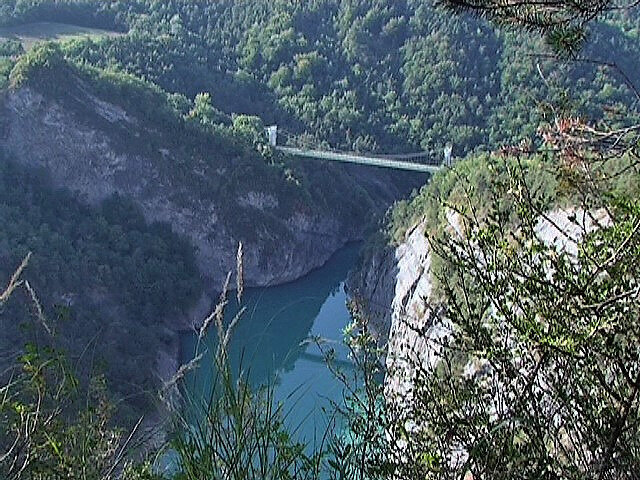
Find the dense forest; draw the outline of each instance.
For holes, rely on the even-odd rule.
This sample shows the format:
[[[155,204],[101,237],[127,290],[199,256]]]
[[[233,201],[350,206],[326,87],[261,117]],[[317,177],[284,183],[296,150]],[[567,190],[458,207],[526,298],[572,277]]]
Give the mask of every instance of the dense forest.
[[[191,246],[163,224],[148,225],[135,206],[124,198],[114,197],[94,208],[83,205],[69,193],[55,190],[40,172],[24,172],[4,157],[0,166],[0,215],[3,227],[0,236],[0,265],[3,272],[12,272],[30,251],[29,278],[50,323],[47,328],[56,334],[57,346],[76,358],[84,376],[105,375],[114,394],[129,399],[121,411],[123,421],[130,421],[129,412],[152,408],[157,382],[155,367],[157,352],[172,339],[162,325],[162,319],[182,314],[201,296],[202,286]],[[43,338],[31,327],[33,310],[25,307],[24,299],[17,298],[4,306],[0,323],[3,334],[0,340],[0,351],[9,352],[27,340],[38,343]],[[83,355],[88,355],[91,361],[83,361]]]
[[[214,108],[225,115],[215,115],[216,123],[238,113],[257,115],[267,124],[277,122],[301,142],[360,151],[427,151],[438,157],[444,144],[452,143],[457,157],[477,149],[494,148],[529,137],[553,109],[564,108],[578,115],[602,118],[598,105],[609,104],[608,117],[622,114],[635,101],[619,72],[608,75],[606,68],[593,63],[580,63],[551,68],[553,58],[534,56],[544,51],[542,42],[533,36],[497,31],[485,23],[465,16],[454,18],[420,1],[385,2],[367,1],[336,2],[327,0],[310,2],[277,1],[196,3],[187,1],[163,2],[3,2],[4,23],[55,20],[129,31],[128,35],[114,39],[76,41],[64,46],[65,54],[74,60],[111,70],[125,71],[156,84],[162,89],[194,99],[198,93],[208,92]],[[639,27],[636,19],[617,14],[593,26],[584,55],[591,60],[617,64],[624,71],[638,62],[637,42]],[[530,107],[543,99],[541,108]]]
[[[276,244],[287,233],[278,218],[294,209],[329,212],[351,221],[376,221],[383,210],[375,193],[377,178],[359,187],[325,165],[299,167],[267,144],[263,127],[277,123],[283,143],[345,151],[384,153],[424,152],[439,160],[448,144],[459,163],[389,211],[385,228],[374,237],[386,247],[399,245],[418,220],[426,218],[439,225],[449,221],[442,200],[459,206],[469,199],[480,206],[478,218],[495,222],[489,236],[481,225],[474,231],[480,245],[499,258],[516,258],[508,231],[518,220],[530,227],[535,224],[533,213],[512,188],[534,183],[536,208],[546,209],[573,202],[608,209],[621,225],[588,243],[589,256],[580,257],[586,271],[592,258],[608,267],[597,248],[625,253],[594,286],[585,280],[583,291],[572,285],[573,264],[558,262],[556,253],[534,242],[527,261],[548,254],[564,287],[525,291],[539,300],[569,305],[583,293],[603,314],[634,286],[633,262],[637,224],[635,165],[638,145],[631,142],[618,164],[596,147],[583,157],[604,161],[595,176],[622,171],[603,187],[579,169],[583,144],[556,143],[551,131],[574,132],[557,119],[576,119],[569,125],[590,134],[588,145],[617,151],[639,121],[640,16],[633,10],[610,10],[589,23],[580,53],[555,51],[535,29],[501,28],[464,10],[459,16],[422,0],[223,0],[212,2],[181,0],[0,0],[0,28],[40,22],[57,22],[114,31],[114,36],[42,42],[30,48],[16,39],[0,40],[0,96],[21,89],[35,89],[117,139],[123,154],[149,156],[164,179],[175,179],[205,200],[243,197],[241,179],[250,178],[252,189],[277,191],[282,199],[269,215],[252,216],[231,203],[220,202],[218,213],[234,238],[249,241],[266,231]],[[26,257],[25,288],[0,299],[0,381],[5,375],[4,365],[17,360],[24,368],[26,398],[39,398],[58,373],[47,374],[58,351],[75,364],[82,394],[91,399],[93,380],[104,377],[107,393],[77,428],[112,440],[94,443],[96,459],[119,457],[118,434],[102,429],[115,424],[131,427],[144,412],[156,414],[157,391],[163,387],[157,367],[158,351],[176,350],[176,337],[164,320],[184,317],[208,291],[195,246],[165,223],[148,221],[133,200],[117,194],[95,203],[53,185],[44,172],[20,166],[9,154],[0,151],[0,280],[8,279]],[[437,479],[449,467],[425,449],[383,463],[377,448],[389,439],[354,402],[345,408],[360,444],[335,442],[331,467],[335,478],[388,478],[409,473]],[[264,420],[271,397],[260,397],[223,376],[223,390],[218,421],[241,418],[247,431],[277,435],[276,447],[268,446],[260,460],[282,459],[278,478],[313,478],[319,461],[289,437],[276,413]],[[554,358],[568,343],[581,345],[580,362],[634,354],[633,335],[626,344],[618,336],[603,337],[601,351],[586,342],[600,327],[588,313],[589,333],[574,331],[535,344]],[[175,442],[185,471],[176,478],[199,478],[213,471],[225,475],[220,460],[187,429],[177,433]],[[487,279],[455,268],[470,267],[474,251],[465,257],[443,239],[438,266],[443,293],[465,295],[466,281]],[[470,328],[460,345],[501,355],[475,323],[474,310],[492,302],[472,284],[472,299],[450,315]],[[86,110],[75,91],[114,101],[133,117],[145,120],[144,135],[124,124],[98,118]],[[73,477],[57,440],[49,438],[45,427],[41,434],[42,470],[57,464],[55,478]],[[616,417],[626,391],[625,379],[611,388],[618,397],[602,408],[626,436],[636,426]],[[19,431],[28,400],[8,405],[0,397],[0,423]],[[434,403],[448,415],[460,415],[456,401],[476,398],[462,381],[452,403]],[[147,464],[135,471],[124,469],[131,478],[156,479]],[[429,448],[455,430],[425,433]],[[32,352],[52,336],[54,345],[41,357]],[[524,462],[520,448],[512,448],[508,437],[503,451]],[[607,439],[610,433],[598,418],[594,438]],[[478,463],[500,460],[471,447]],[[526,323],[524,345],[541,330]],[[383,423],[379,396],[368,404]],[[514,445],[538,438],[516,431]],[[118,413],[102,416],[100,409],[112,401]],[[364,448],[360,465],[350,464],[357,448]],[[77,435],[74,424],[60,429],[69,439]],[[611,331],[625,324],[623,307]],[[169,149],[176,154],[173,163],[158,153]],[[589,380],[603,393],[598,371]],[[220,427],[223,434],[238,433],[232,424]],[[397,182],[405,188],[416,181],[404,178]],[[497,277],[512,266],[505,260]],[[373,348],[355,341],[355,350]],[[624,132],[612,142],[608,132]],[[371,374],[379,388],[379,370]],[[536,154],[519,164],[520,155]],[[453,363],[461,370],[462,361],[456,356]],[[423,412],[434,411],[426,400]],[[519,162],[503,161],[512,154]],[[575,192],[571,182],[583,182]],[[517,167],[528,173],[518,178]]]

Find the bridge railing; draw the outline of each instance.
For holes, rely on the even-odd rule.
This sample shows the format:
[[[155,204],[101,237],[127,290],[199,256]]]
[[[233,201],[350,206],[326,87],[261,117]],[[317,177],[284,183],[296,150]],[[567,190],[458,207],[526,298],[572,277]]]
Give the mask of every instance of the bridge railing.
[[[446,162],[441,158],[434,158],[433,154],[427,152],[397,153],[387,154],[375,152],[358,152],[341,150],[324,145],[311,145],[299,141],[299,137],[291,133],[284,129],[277,128],[277,144],[273,135],[274,130],[270,130],[269,134],[270,143],[273,138],[272,145],[287,148],[294,148],[311,151],[319,151],[353,157],[362,157],[374,159],[378,159],[382,161],[389,160],[395,162],[406,162],[438,167],[443,165]]]

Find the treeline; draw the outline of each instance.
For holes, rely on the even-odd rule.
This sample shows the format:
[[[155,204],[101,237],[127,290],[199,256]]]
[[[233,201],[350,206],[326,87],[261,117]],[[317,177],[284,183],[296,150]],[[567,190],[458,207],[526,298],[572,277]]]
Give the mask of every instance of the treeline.
[[[126,1],[108,2],[102,2],[98,0],[67,0],[62,2],[53,0],[0,0],[0,25],[5,26],[29,22],[56,22],[76,24],[81,26],[120,30],[126,31],[126,16],[122,13],[126,8],[126,4],[131,3]]]
[[[52,8],[72,22],[74,8],[111,16],[131,31],[129,36],[95,42],[89,40],[72,43],[66,54],[102,68],[116,68],[148,80],[171,92],[193,98],[200,92],[210,92],[213,106],[227,114],[246,113],[260,116],[267,123],[276,122],[303,140],[354,150],[410,151],[422,148],[439,156],[444,144],[451,142],[458,157],[474,149],[494,149],[505,143],[517,143],[559,108],[598,119],[626,109],[635,102],[620,74],[610,68],[589,63],[571,64],[559,69],[550,67],[552,59],[534,56],[545,51],[542,42],[524,34],[499,33],[483,22],[440,12],[424,0],[383,1],[369,0],[292,2],[288,0],[244,2],[225,1],[201,3],[183,0],[162,2],[137,0],[133,2],[32,2],[14,18],[44,18]],[[615,15],[594,27],[584,56],[597,61],[615,62],[630,75],[640,62],[636,47],[639,30],[637,18]],[[596,107],[602,100],[615,106],[606,113]],[[544,97],[548,109],[531,106]],[[567,105],[566,98],[579,99]]]

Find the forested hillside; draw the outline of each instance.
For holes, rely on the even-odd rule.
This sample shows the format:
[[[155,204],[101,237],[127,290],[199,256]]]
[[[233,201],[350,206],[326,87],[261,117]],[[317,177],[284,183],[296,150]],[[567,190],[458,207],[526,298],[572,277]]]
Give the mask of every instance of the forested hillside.
[[[300,136],[300,140],[353,150],[409,151],[423,148],[438,156],[444,144],[451,142],[458,157],[476,148],[490,148],[519,141],[537,128],[550,112],[533,106],[542,98],[549,108],[565,108],[591,117],[602,116],[595,106],[605,100],[619,110],[633,101],[619,74],[606,78],[595,64],[579,64],[551,69],[551,59],[530,57],[544,52],[543,43],[532,36],[495,31],[490,25],[467,17],[452,17],[419,0],[392,2],[368,0],[295,2],[258,0],[253,2],[70,2],[4,2],[7,23],[49,19],[130,30],[128,36],[100,41],[79,41],[65,47],[68,56],[100,67],[121,69],[152,81],[169,92],[181,93],[192,99],[200,92],[209,92],[214,106],[225,114],[246,113],[260,116],[266,123],[277,123]],[[615,62],[622,68],[637,64],[638,19],[616,16],[593,27],[585,54],[589,59]],[[568,94],[574,104],[562,105]]]
[[[90,368],[103,365],[114,391],[140,409],[139,392],[157,388],[156,351],[175,350],[175,338],[164,330],[164,319],[183,316],[203,294],[202,276],[220,282],[234,262],[237,241],[245,242],[247,281],[254,284],[290,280],[322,262],[345,241],[362,238],[368,223],[380,218],[390,203],[425,180],[295,161],[267,146],[263,126],[276,123],[293,143],[352,151],[401,153],[425,151],[437,160],[448,143],[456,156],[536,147],[538,128],[560,117],[577,117],[609,129],[638,118],[640,18],[622,11],[609,13],[592,26],[581,56],[590,60],[560,63],[539,36],[501,29],[470,16],[452,16],[423,0],[225,0],[206,2],[187,0],[0,0],[0,27],[51,21],[110,30],[123,35],[97,39],[77,39],[34,46],[29,52],[17,39],[0,41],[1,136],[5,142],[0,164],[0,272],[5,279],[29,250],[34,254],[27,273],[60,333],[74,359],[86,359],[96,335],[104,339]],[[398,241],[412,222],[425,213],[425,190],[411,203],[400,203],[393,214],[391,238]],[[1,320],[8,323],[0,348],[12,349],[30,336],[18,329],[29,313],[9,304]],[[70,133],[59,125],[79,127]],[[300,258],[316,256],[302,266]]]
[[[56,335],[58,346],[76,360],[83,379],[89,376],[106,375],[113,393],[128,400],[119,412],[120,419],[130,421],[130,406],[137,412],[152,409],[159,371],[156,362],[159,351],[175,349],[171,332],[164,324],[167,319],[186,316],[186,312],[202,294],[202,286],[191,245],[171,231],[167,225],[146,223],[138,208],[124,198],[113,196],[94,208],[83,205],[67,192],[56,190],[41,172],[25,172],[3,155],[0,165],[0,217],[3,221],[0,236],[0,271],[12,272],[31,251],[28,279],[43,308],[45,328]],[[37,343],[43,340],[41,328],[33,328],[33,310],[25,307],[24,299],[17,297],[3,307],[0,319],[0,352],[13,352],[26,341]]]

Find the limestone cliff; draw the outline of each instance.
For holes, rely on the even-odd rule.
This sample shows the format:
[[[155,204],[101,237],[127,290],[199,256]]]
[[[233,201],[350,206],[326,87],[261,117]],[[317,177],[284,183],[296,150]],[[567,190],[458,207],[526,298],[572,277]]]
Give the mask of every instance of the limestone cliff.
[[[349,281],[350,292],[373,321],[373,326],[387,343],[387,356],[386,361],[388,372],[386,380],[387,392],[405,398],[410,392],[417,365],[434,365],[438,358],[437,341],[447,335],[449,327],[438,313],[439,304],[433,295],[434,281],[431,267],[432,255],[425,231],[429,229],[428,221],[424,218],[407,230],[403,241],[397,246],[389,245],[372,250],[359,269],[351,274]],[[554,209],[539,219],[535,230],[538,238],[548,245],[575,257],[578,250],[578,244],[585,234],[610,223],[609,215],[602,209],[587,213],[581,209],[571,207]],[[459,235],[463,234],[457,215],[448,211],[448,226]],[[437,315],[441,320],[433,322]]]
[[[443,334],[439,329],[431,329],[431,322],[434,305],[430,302],[433,286],[431,275],[431,253],[425,231],[428,223],[423,219],[407,231],[403,242],[396,246],[388,246],[375,250],[365,259],[361,268],[349,277],[349,291],[373,321],[373,327],[381,338],[381,342],[387,342],[387,367],[389,371],[387,383],[393,391],[401,392],[409,388],[412,370],[410,366],[426,360],[432,356],[425,340],[418,332],[424,332],[430,337]]]

